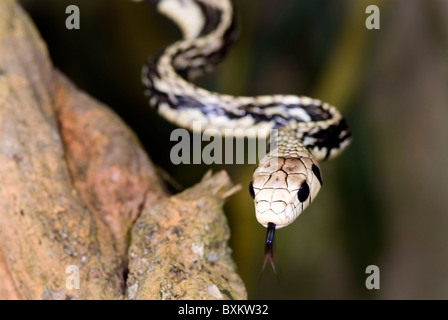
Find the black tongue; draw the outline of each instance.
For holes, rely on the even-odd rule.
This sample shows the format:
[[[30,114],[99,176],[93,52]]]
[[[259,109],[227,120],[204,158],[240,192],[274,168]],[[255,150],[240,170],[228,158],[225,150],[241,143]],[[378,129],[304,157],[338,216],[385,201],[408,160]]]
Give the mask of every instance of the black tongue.
[[[266,238],[265,249],[265,253],[273,250],[273,245],[275,232],[276,226],[274,223],[270,222],[267,227]]]
[[[270,264],[274,272],[275,273],[276,273],[275,264],[274,262],[273,251],[274,238],[276,226],[274,223],[268,223],[266,235],[265,248],[265,256],[263,265],[262,270],[262,274],[264,270],[268,261],[269,261]]]

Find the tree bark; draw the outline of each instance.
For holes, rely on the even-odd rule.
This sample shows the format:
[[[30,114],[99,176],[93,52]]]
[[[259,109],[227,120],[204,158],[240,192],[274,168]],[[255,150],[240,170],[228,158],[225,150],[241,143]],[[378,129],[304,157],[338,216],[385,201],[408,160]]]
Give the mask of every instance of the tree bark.
[[[225,172],[206,176],[198,185],[175,196],[168,195],[154,167],[134,134],[109,108],[80,91],[51,64],[46,47],[28,16],[14,0],[1,0],[0,5],[0,278],[0,299],[246,299],[246,291],[233,263],[228,245],[229,229],[222,208],[224,200],[239,188],[233,185]],[[79,289],[71,288],[75,283],[75,276],[79,276]],[[73,272],[70,266],[78,268],[79,273]]]

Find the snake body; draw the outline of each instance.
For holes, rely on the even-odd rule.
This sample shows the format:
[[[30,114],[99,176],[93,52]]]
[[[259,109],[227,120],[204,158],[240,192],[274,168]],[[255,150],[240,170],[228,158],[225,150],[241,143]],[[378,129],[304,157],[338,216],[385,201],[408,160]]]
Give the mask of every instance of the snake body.
[[[175,22],[182,31],[183,39],[173,43],[148,60],[142,71],[142,79],[150,105],[157,110],[160,115],[178,126],[192,130],[194,121],[200,121],[202,130],[213,128],[223,132],[229,129],[255,129],[250,132],[269,132],[269,129],[278,129],[278,137],[274,148],[259,162],[249,186],[249,191],[254,199],[256,215],[258,222],[268,228],[266,243],[267,257],[272,259],[272,245],[274,230],[284,227],[292,223],[314,199],[322,185],[322,178],[318,161],[332,158],[341,152],[350,142],[351,134],[346,121],[336,108],[319,100],[303,96],[287,95],[241,96],[237,97],[210,92],[191,83],[191,79],[211,70],[227,53],[237,36],[237,29],[231,0],[148,0],[157,4],[158,11],[167,16]]]

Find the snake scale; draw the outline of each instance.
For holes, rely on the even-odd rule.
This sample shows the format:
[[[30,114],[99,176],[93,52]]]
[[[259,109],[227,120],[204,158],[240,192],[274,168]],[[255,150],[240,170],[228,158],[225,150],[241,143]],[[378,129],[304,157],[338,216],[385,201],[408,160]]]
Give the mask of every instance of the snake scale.
[[[158,11],[173,20],[179,27],[183,35],[183,39],[173,43],[149,59],[142,71],[142,79],[150,106],[156,109],[161,116],[178,126],[192,130],[194,121],[200,121],[202,130],[212,128],[223,132],[229,129],[264,129],[265,131],[256,130],[252,132],[269,132],[265,129],[278,129],[278,134],[276,142],[265,157],[261,159],[253,174],[253,178],[249,185],[249,191],[254,200],[257,221],[267,228],[264,266],[268,260],[275,270],[273,259],[273,243],[275,230],[291,224],[309,205],[317,195],[322,185],[322,176],[318,161],[329,159],[339,154],[350,143],[351,133],[345,120],[338,110],[327,103],[309,97],[292,95],[234,96],[220,94],[208,91],[190,82],[194,78],[210,70],[226,55],[237,36],[237,27],[233,6],[231,0],[145,0],[157,5]]]

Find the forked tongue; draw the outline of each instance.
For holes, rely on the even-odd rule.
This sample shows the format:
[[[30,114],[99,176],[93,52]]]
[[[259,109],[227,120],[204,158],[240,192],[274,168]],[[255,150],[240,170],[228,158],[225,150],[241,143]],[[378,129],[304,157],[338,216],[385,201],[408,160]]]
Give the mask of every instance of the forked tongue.
[[[264,261],[261,273],[263,274],[264,271],[268,261],[269,261],[270,264],[275,274],[276,274],[276,270],[275,266],[273,253],[274,249],[273,249],[275,230],[276,226],[275,224],[270,222],[267,227],[266,237],[265,248],[265,254]]]

